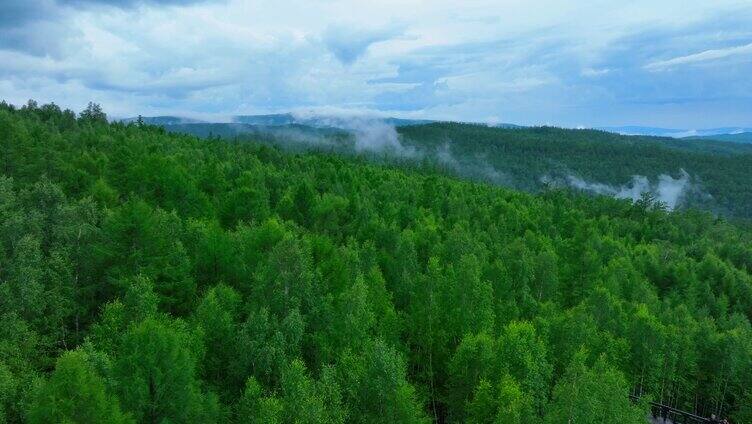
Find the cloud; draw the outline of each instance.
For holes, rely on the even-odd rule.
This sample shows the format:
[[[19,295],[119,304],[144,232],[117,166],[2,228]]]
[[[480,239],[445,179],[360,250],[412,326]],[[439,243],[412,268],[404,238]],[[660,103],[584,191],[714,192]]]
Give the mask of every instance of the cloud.
[[[354,4],[352,0],[307,1],[303,0],[0,0],[0,85],[4,99],[22,104],[30,97],[78,108],[89,100],[100,100],[110,114],[246,114],[285,111],[296,108],[366,109],[399,116],[475,121],[491,116],[511,123],[599,126],[643,125],[679,128],[711,126],[748,127],[752,96],[751,63],[740,60],[708,72],[704,66],[672,66],[673,72],[656,72],[645,68],[645,64],[752,43],[752,4],[741,4],[736,0],[668,0],[660,2],[641,0],[616,5],[576,1],[535,0],[535,16],[529,14],[531,5],[513,0],[469,0],[460,10],[450,0],[384,0]],[[681,5],[682,15],[672,14]]]
[[[322,40],[332,54],[345,65],[350,65],[360,58],[372,44],[390,39],[401,34],[403,30],[397,26],[390,26],[379,29],[363,29],[352,26],[334,24],[327,27],[322,36]]]
[[[1,0],[0,5],[0,49],[6,49],[26,52],[37,56],[52,55],[59,57],[62,53],[61,48],[72,38],[79,36],[80,32],[74,23],[76,13],[103,6],[112,7],[122,10],[138,7],[183,6],[194,4],[213,2],[220,2],[224,0]]]
[[[646,176],[637,175],[633,176],[631,183],[616,187],[602,183],[592,182],[588,182],[582,179],[572,175],[567,176],[567,182],[571,187],[601,195],[611,196],[620,199],[628,199],[634,202],[640,200],[645,193],[652,193],[658,201],[665,205],[668,210],[673,210],[682,203],[687,192],[693,188],[690,176],[685,170],[681,169],[679,178],[674,178],[669,175],[662,174],[658,176],[658,182],[652,185]],[[550,179],[544,177],[542,180],[545,182]]]
[[[435,153],[435,159],[442,165],[459,175],[464,177],[499,185],[510,187],[515,187],[514,178],[506,173],[499,170],[489,163],[484,155],[477,155],[469,160],[462,161],[458,160],[452,152],[449,142],[446,142],[437,149]],[[425,152],[420,152],[421,157],[427,154]]]
[[[0,28],[17,27],[22,26],[27,23],[45,17],[49,8],[54,5],[54,0],[5,0],[0,3]]]
[[[585,77],[597,77],[605,75],[611,72],[611,70],[607,68],[596,69],[592,68],[586,68],[581,71],[581,75]]]
[[[749,55],[752,59],[752,43],[743,45],[718,49],[712,49],[689,55],[677,57],[670,59],[653,62],[646,65],[645,69],[653,71],[660,71],[683,65],[688,65],[713,61],[741,55]]]
[[[42,55],[58,52],[62,42],[74,31],[69,31],[66,36],[66,27],[59,21],[64,17],[64,13],[57,5],[54,0],[2,0],[0,4],[0,49],[20,51],[35,55]]]
[[[211,1],[221,1],[219,0],[58,0],[59,4],[81,7],[92,5],[104,5],[122,8],[126,8],[144,5],[187,5]]]

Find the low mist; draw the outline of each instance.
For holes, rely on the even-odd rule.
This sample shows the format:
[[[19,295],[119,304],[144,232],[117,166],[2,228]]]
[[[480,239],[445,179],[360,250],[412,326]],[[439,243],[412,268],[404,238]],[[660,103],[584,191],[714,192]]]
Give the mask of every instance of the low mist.
[[[571,175],[567,176],[566,180],[569,186],[581,190],[603,195],[606,195],[621,199],[629,199],[635,202],[642,198],[643,194],[648,193],[653,194],[659,202],[663,203],[669,210],[673,210],[679,205],[692,187],[690,175],[683,169],[680,169],[680,178],[674,178],[669,175],[663,174],[658,177],[657,182],[653,183],[646,177],[638,175],[633,176],[630,183],[617,187],[601,183],[593,182],[588,182],[578,177]]]
[[[494,184],[513,187],[513,178],[509,175],[497,169],[488,162],[486,158],[477,155],[470,161],[461,161],[455,157],[451,150],[449,142],[446,142],[436,151],[435,156],[437,162],[459,175],[478,180],[486,181]]]
[[[450,139],[435,147],[428,146],[416,147],[409,144],[409,140],[403,140],[395,125],[382,117],[344,112],[322,113],[308,111],[287,115],[283,124],[263,126],[256,130],[262,134],[267,131],[267,137],[276,143],[296,149],[321,149],[377,155],[387,158],[412,161],[430,161],[456,175],[470,179],[518,189],[534,189],[539,184],[559,186],[636,202],[647,193],[651,194],[670,211],[679,207],[691,191],[700,191],[696,184],[692,184],[692,178],[684,169],[680,170],[678,178],[663,173],[653,181],[643,175],[634,175],[629,182],[619,186],[589,181],[572,174],[556,177],[546,175],[535,181],[520,180],[515,173],[502,170],[494,166],[485,154],[455,155]],[[237,132],[255,133],[246,126],[237,124]]]
[[[365,152],[378,153],[389,153],[397,156],[411,158],[418,156],[417,152],[413,149],[405,146],[401,143],[399,135],[394,125],[390,124],[380,117],[362,114],[342,113],[331,113],[323,115],[310,112],[297,112],[292,115],[295,123],[320,128],[333,128],[346,131],[351,134],[354,140],[354,150],[359,153]],[[307,142],[312,141],[316,142],[321,140],[308,140],[304,138],[299,141]]]

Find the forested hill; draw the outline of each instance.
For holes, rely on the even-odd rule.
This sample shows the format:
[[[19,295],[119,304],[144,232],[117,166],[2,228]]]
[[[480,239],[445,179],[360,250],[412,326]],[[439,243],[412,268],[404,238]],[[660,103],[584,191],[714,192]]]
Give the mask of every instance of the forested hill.
[[[705,136],[696,136],[686,138],[689,140],[716,141],[739,143],[752,144],[752,132],[738,132],[740,133],[724,134]]]
[[[668,213],[646,200],[638,203],[553,190],[534,195],[448,177],[427,169],[377,165],[360,158],[310,152],[295,154],[267,146],[172,134],[159,127],[108,122],[95,104],[81,114],[33,104],[20,109],[0,106],[0,421],[40,423],[491,423],[646,423],[648,398],[705,416],[715,414],[739,423],[752,423],[752,232],[698,211]],[[642,395],[643,403],[632,404],[629,392]]]
[[[426,123],[385,128],[390,122],[322,119],[321,122],[339,124],[341,128],[293,123],[271,125],[188,123],[162,125],[169,131],[208,137],[213,136],[274,144],[287,147],[334,151],[341,153],[375,153],[380,162],[385,158],[433,164],[455,175],[531,192],[539,192],[553,186],[636,200],[648,192],[674,209],[698,208],[729,217],[752,219],[752,145],[711,140],[693,140],[640,136],[627,136],[596,130],[578,130],[549,127],[490,127],[486,125],[455,123]]]
[[[439,157],[462,173],[472,172],[479,167],[493,170],[489,178],[519,189],[538,191],[548,184],[553,183],[602,194],[615,194],[625,189],[630,195],[636,191],[635,176],[644,177],[653,193],[659,196],[661,175],[679,180],[686,174],[684,184],[666,200],[676,201],[676,206],[682,208],[700,208],[728,216],[752,218],[752,145],[708,140],[692,140],[639,136],[626,136],[595,130],[575,130],[550,127],[494,128],[483,125],[437,123],[399,128],[404,144],[439,153]]]

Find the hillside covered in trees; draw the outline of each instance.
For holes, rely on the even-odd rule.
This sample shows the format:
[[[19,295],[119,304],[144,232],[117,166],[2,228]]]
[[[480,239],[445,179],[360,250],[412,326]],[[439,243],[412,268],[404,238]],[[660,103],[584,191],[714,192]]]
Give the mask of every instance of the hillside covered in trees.
[[[550,189],[535,195],[451,177],[430,167],[376,164],[362,158],[315,152],[294,153],[263,145],[172,134],[157,126],[108,122],[96,104],[80,114],[31,103],[21,109],[0,104],[0,421],[40,423],[462,423],[646,423],[648,398],[705,416],[713,414],[741,423],[752,421],[752,229],[691,210],[670,213],[647,199],[633,202]],[[453,134],[452,125],[407,126],[402,135],[411,140]],[[589,176],[607,181],[622,179],[619,168],[604,169],[592,164]],[[584,152],[565,164],[575,170],[593,160]],[[487,149],[527,149],[524,141],[492,144]],[[634,158],[651,163],[634,144]],[[535,148],[556,150],[554,140]],[[718,178],[736,188],[736,177]],[[642,402],[630,402],[629,393],[642,396]],[[693,155],[677,148],[674,155]]]
[[[752,145],[709,140],[691,140],[638,136],[627,136],[595,130],[575,130],[550,127],[508,128],[493,128],[482,125],[438,123],[401,128],[400,133],[406,145],[427,146],[429,150],[441,152],[460,162],[454,166],[462,173],[473,172],[472,164],[480,162],[496,172],[491,178],[511,187],[536,192],[552,181],[562,186],[582,188],[582,184],[571,184],[573,178],[587,183],[586,191],[603,184],[618,188],[630,184],[634,176],[642,176],[654,184],[664,175],[679,179],[685,171],[688,180],[676,204],[681,208],[700,208],[727,216],[752,218]]]
[[[430,122],[410,125],[410,121],[395,124],[387,120],[356,118],[324,118],[297,121],[285,114],[289,121],[275,122],[259,119],[236,123],[172,123],[163,119],[147,118],[147,122],[153,122],[172,132],[274,145],[295,151],[312,150],[364,156],[379,163],[388,162],[429,164],[446,173],[515,189],[538,193],[552,186],[637,200],[646,192],[679,209],[698,208],[720,215],[748,219],[752,217],[752,145],[713,139],[680,139],[646,136],[627,136],[596,130],[579,130],[550,127],[494,127],[481,124]],[[661,181],[672,186],[661,187]]]

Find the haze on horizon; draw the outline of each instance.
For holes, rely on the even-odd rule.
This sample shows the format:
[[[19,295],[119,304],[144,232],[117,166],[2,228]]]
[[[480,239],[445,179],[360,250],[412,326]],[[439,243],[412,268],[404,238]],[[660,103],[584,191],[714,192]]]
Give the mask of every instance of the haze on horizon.
[[[701,1],[539,1],[473,0],[458,5],[455,1],[384,0],[374,1],[310,0],[245,1],[233,0],[3,0],[0,4],[0,98],[19,105],[31,98],[81,111],[89,100],[97,102],[112,116],[165,115],[208,117],[307,110],[373,113],[400,117],[568,126],[604,126],[641,125],[680,129],[752,125],[752,2],[735,0]]]

